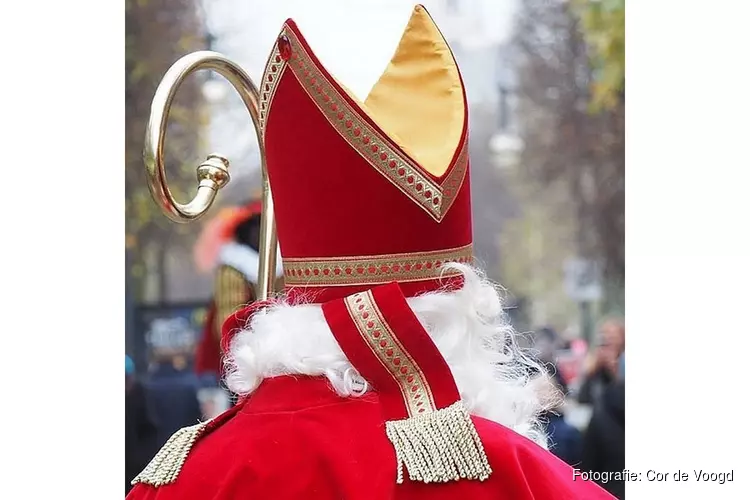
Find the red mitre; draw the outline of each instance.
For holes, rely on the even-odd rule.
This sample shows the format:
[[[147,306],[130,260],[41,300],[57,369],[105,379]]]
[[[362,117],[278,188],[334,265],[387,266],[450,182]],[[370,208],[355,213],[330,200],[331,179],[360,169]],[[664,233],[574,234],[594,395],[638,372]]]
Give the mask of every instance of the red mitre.
[[[460,282],[458,273],[440,269],[444,262],[469,262],[472,257],[472,236],[469,179],[467,100],[459,72],[450,49],[425,10],[420,5],[413,15],[393,59],[364,102],[359,101],[329,73],[310,48],[293,20],[287,20],[275,44],[261,82],[260,116],[270,182],[272,187],[287,295],[293,300],[301,295],[308,301],[319,303],[368,289],[375,285],[398,281],[407,297]]]

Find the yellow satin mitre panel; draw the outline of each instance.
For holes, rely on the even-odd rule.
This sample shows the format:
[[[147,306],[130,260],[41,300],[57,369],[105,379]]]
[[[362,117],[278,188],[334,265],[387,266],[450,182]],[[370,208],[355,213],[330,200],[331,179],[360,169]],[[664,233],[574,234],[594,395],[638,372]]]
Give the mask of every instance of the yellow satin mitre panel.
[[[422,6],[416,6],[394,55],[383,74],[374,86],[365,101],[364,106],[371,118],[416,161],[428,172],[439,177],[445,173],[459,144],[463,130],[465,114],[464,92],[456,63],[445,40],[427,12]]]

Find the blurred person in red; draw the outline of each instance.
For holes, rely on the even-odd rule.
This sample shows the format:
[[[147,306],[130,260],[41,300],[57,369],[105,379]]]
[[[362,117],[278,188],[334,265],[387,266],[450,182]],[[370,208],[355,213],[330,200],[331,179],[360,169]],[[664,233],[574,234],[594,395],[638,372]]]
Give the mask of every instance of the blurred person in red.
[[[471,264],[473,260],[468,143],[469,119],[465,89],[452,52],[425,9],[417,5],[392,60],[364,103],[357,100],[320,63],[294,21],[287,19],[272,49],[262,80],[259,117],[284,268],[285,298],[256,303],[231,316],[224,324],[222,341],[228,360],[227,384],[240,398],[234,407],[213,420],[180,430],[136,479],[129,500],[342,499],[604,500],[612,497],[591,481],[576,480],[572,469],[548,451],[539,416],[544,407],[530,373],[544,369],[519,350],[497,289]]]
[[[255,200],[241,206],[224,208],[219,214],[206,224],[194,248],[194,255],[197,268],[202,272],[213,271],[215,276],[213,299],[209,307],[201,340],[196,351],[195,370],[201,377],[210,379],[217,383],[223,375],[221,341],[221,327],[226,318],[243,307],[255,301],[255,289],[258,280],[261,201]],[[279,275],[281,271],[281,258],[277,259]]]
[[[583,404],[595,405],[603,397],[605,389],[618,379],[618,373],[620,366],[620,359],[625,349],[625,325],[623,319],[614,318],[608,318],[601,322],[596,346],[587,359],[584,370],[582,383],[578,393],[578,401]]]

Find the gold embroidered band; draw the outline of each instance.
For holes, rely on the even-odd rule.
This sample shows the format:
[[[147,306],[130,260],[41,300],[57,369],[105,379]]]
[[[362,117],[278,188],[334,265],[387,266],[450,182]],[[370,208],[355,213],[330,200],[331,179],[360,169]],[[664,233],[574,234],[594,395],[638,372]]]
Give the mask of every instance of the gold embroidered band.
[[[287,65],[286,61],[282,58],[278,40],[269,57],[263,74],[263,78],[259,86],[259,91],[260,95],[259,102],[259,118],[261,130],[261,135],[264,136],[266,123],[272,101],[279,81]]]
[[[342,286],[358,284],[380,284],[392,281],[407,282],[453,277],[461,275],[458,271],[441,269],[442,264],[449,262],[469,263],[473,260],[472,244],[462,247],[441,251],[333,258],[329,259],[301,259],[287,258],[283,260],[285,286]]]
[[[423,373],[400,342],[383,317],[370,291],[350,295],[345,300],[348,311],[362,338],[384,367],[398,384],[407,410],[410,415],[416,415],[435,408],[434,399]]]

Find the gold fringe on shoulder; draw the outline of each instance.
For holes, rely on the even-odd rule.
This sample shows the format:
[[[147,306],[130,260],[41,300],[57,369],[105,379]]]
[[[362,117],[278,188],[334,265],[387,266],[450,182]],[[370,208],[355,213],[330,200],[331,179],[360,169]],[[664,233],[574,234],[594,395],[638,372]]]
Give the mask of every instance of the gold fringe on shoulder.
[[[468,412],[462,402],[458,401],[452,405],[443,409],[410,417],[403,420],[386,422],[387,436],[395,448],[398,466],[397,483],[403,483],[403,469],[405,465],[411,480],[427,483],[466,479],[476,479],[483,481],[489,477],[492,472],[481,441]]]
[[[165,444],[141,473],[132,480],[131,484],[142,483],[157,487],[173,483],[177,478],[194,443],[204,431],[209,421],[179,429]]]

